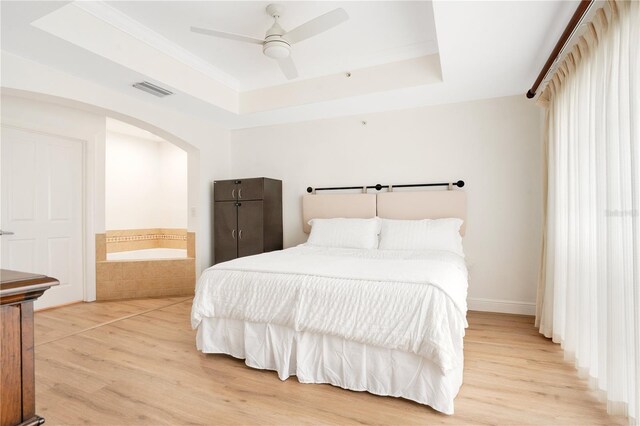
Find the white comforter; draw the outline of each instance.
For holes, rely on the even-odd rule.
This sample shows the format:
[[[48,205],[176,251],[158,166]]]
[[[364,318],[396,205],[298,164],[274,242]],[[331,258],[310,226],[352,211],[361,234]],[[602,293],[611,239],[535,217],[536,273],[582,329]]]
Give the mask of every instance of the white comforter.
[[[333,335],[362,343],[411,352],[429,359],[438,365],[444,373],[462,367],[463,355],[462,348],[466,317],[467,272],[463,258],[452,253],[437,251],[422,252],[323,248],[302,245],[297,247],[238,259],[213,266],[203,273],[198,283],[192,309],[192,326],[196,329],[204,317],[233,319],[261,323],[273,323],[301,331]]]

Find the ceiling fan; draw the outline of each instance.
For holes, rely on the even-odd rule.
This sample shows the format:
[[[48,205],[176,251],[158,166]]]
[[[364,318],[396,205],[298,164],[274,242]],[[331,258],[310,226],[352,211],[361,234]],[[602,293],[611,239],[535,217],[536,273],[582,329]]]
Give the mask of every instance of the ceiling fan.
[[[191,31],[196,33],[256,44],[263,46],[262,50],[265,55],[276,60],[287,79],[295,79],[298,75],[297,70],[291,56],[291,45],[317,35],[330,29],[349,19],[348,14],[341,8],[336,9],[315,18],[289,31],[285,31],[279,24],[278,20],[283,12],[284,6],[280,4],[271,4],[266,7],[267,13],[274,18],[274,23],[267,31],[264,40],[248,36],[192,26]]]

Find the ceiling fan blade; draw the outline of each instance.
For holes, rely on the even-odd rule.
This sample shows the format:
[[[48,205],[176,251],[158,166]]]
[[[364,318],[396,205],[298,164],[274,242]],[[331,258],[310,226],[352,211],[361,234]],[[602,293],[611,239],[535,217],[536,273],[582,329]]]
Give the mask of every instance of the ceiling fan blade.
[[[304,40],[328,30],[349,19],[348,15],[344,9],[339,8],[311,20],[301,25],[286,33],[283,37],[288,43],[293,44]]]
[[[295,65],[290,55],[288,58],[280,59],[277,61],[283,73],[288,80],[294,79],[298,77],[298,73]]]
[[[262,45],[264,42],[264,40],[242,35],[203,28],[195,27],[192,26],[190,29],[192,32],[206,35],[224,38],[228,39],[256,44]]]

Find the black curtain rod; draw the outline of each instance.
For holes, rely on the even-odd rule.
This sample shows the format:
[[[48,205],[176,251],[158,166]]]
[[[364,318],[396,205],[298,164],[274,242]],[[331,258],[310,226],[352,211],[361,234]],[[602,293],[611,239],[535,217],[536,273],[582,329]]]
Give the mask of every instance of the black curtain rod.
[[[452,185],[461,188],[465,185],[465,181],[460,180],[452,183],[435,183],[413,184],[387,185],[383,185],[379,184],[368,186],[333,187],[315,188],[309,187],[307,189],[307,193],[313,193],[314,191],[342,190],[369,189],[375,189],[379,191],[384,188],[398,188],[421,187],[447,186]]]

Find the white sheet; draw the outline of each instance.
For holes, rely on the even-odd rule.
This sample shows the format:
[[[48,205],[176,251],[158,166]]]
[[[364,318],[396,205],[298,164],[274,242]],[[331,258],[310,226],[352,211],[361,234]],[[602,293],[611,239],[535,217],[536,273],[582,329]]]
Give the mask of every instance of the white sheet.
[[[463,367],[463,340],[466,316],[467,273],[463,258],[452,253],[435,251],[421,252],[324,248],[304,246],[243,258],[216,265],[203,273],[198,283],[192,311],[192,324],[195,329],[204,318],[220,318],[279,325],[298,331],[335,336],[359,343],[412,353],[431,360],[445,373]]]

